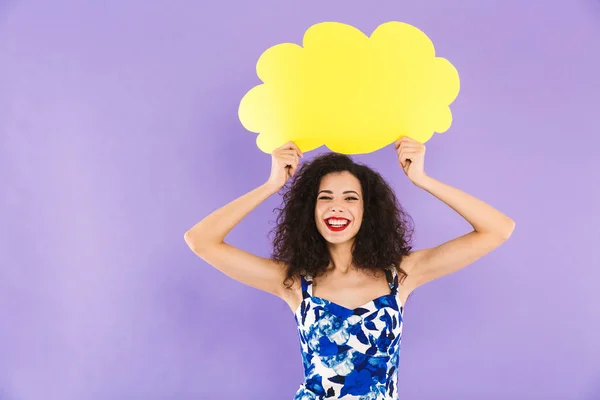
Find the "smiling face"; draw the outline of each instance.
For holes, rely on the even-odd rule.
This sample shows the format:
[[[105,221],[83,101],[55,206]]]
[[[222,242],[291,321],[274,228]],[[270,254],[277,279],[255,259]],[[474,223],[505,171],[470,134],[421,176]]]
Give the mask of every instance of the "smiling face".
[[[318,230],[325,239],[330,243],[337,244],[346,242],[353,239],[359,231],[362,221],[364,208],[361,185],[359,180],[353,175],[346,171],[338,173],[331,173],[324,176],[321,180],[317,197],[315,209],[315,219]]]

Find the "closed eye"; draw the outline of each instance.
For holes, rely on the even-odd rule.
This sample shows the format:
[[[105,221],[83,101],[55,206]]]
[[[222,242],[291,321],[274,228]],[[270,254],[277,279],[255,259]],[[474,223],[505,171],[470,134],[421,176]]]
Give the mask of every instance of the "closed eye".
[[[322,196],[317,199],[321,200],[331,200],[332,198],[328,196]],[[350,197],[346,198],[346,200],[358,200],[358,198],[354,197]]]

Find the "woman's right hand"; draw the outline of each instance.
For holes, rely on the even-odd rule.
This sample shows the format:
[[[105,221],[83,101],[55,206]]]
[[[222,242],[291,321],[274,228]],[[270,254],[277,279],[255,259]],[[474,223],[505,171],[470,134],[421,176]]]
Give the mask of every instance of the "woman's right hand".
[[[304,157],[300,149],[292,142],[289,142],[274,150],[271,155],[272,159],[271,172],[267,184],[278,189],[282,188],[290,177],[293,176],[297,169],[299,162],[299,157]]]

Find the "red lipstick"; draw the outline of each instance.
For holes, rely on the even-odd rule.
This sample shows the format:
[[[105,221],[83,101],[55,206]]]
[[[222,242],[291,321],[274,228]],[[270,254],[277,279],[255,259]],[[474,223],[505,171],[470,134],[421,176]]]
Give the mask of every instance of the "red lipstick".
[[[324,219],[325,223],[329,230],[333,231],[334,232],[339,232],[345,230],[349,225],[351,221],[345,218],[337,217],[331,217]],[[330,225],[329,221],[333,219],[333,220],[342,221],[346,221],[346,224],[337,226],[331,225]]]

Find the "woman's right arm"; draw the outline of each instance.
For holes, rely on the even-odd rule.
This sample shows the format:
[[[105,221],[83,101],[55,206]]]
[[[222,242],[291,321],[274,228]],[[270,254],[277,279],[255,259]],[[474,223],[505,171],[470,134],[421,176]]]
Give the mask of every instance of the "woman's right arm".
[[[267,182],[213,212],[195,225],[184,234],[185,241],[192,251],[206,262],[219,270],[229,277],[249,286],[281,297],[285,295],[285,287],[283,283],[286,273],[286,265],[267,258],[260,257],[225,243],[225,237],[240,221],[266,199],[283,187],[288,178],[293,175],[298,165],[298,159],[303,153],[291,142],[275,150],[272,154],[272,162],[271,175]]]

